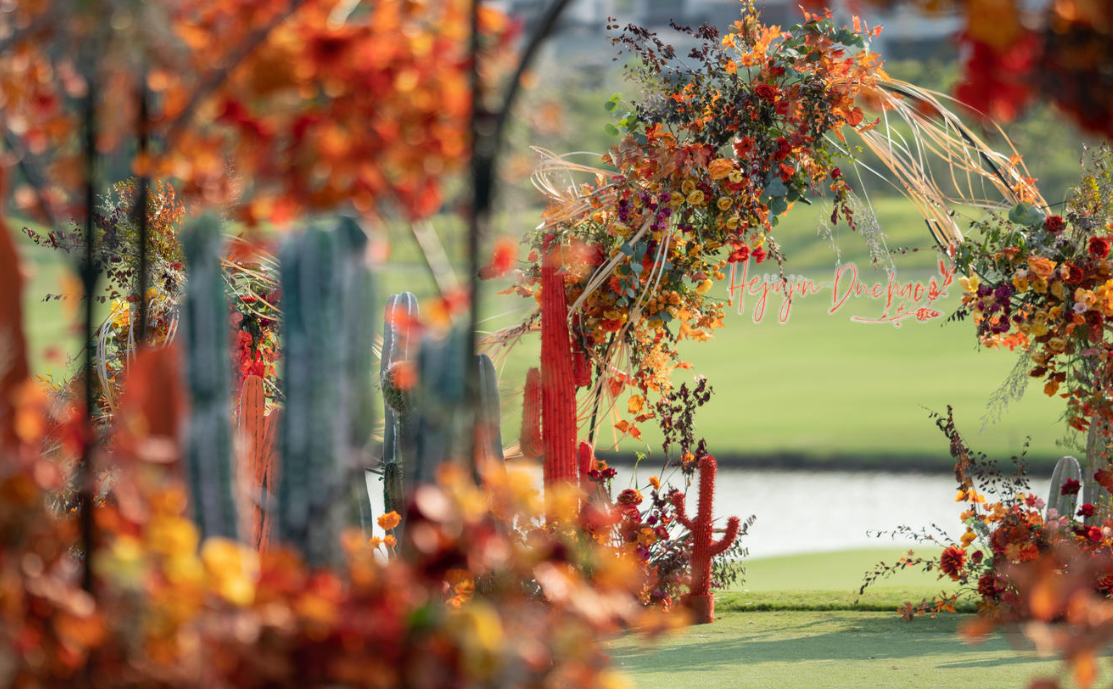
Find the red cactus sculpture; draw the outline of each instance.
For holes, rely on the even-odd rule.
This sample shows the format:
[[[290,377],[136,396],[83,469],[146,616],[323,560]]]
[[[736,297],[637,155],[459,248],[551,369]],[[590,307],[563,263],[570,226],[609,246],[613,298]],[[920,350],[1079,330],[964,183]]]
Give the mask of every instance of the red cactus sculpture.
[[[544,446],[544,475],[546,488],[558,482],[578,483],[578,474],[576,440],[577,432],[576,385],[568,322],[567,298],[562,277],[558,273],[557,257],[560,252],[548,251],[542,267],[542,289],[541,293],[542,323],[541,373],[543,442]]]
[[[541,375],[539,368],[531,368],[527,373],[523,394],[523,409],[519,444],[522,455],[530,459],[535,459],[541,456],[544,451],[542,442],[541,415],[542,398]]]
[[[239,429],[249,444],[247,453],[240,457],[241,478],[246,482],[252,503],[250,543],[260,551],[270,550],[274,526],[272,512],[266,508],[266,497],[276,483],[278,468],[278,453],[276,443],[281,412],[275,409],[269,416],[265,412],[265,399],[262,379],[252,375],[245,379],[240,398],[239,417]]]
[[[690,531],[693,539],[690,592],[685,599],[686,606],[693,612],[697,624],[709,623],[714,620],[714,599],[710,591],[711,559],[731,547],[738,535],[740,524],[738,517],[730,517],[722,538],[717,541],[713,540],[712,518],[714,487],[717,466],[715,458],[709,455],[699,461],[700,480],[698,512],[694,520],[688,517],[685,507],[685,495],[677,491],[672,492],[671,499],[676,508],[678,521]]]

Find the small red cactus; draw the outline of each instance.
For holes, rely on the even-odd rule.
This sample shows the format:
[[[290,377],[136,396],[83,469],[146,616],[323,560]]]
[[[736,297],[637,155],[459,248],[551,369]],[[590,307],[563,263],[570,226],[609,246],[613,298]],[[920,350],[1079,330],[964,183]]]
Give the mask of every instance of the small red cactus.
[[[717,541],[713,540],[712,518],[714,487],[717,465],[714,457],[707,455],[699,461],[700,480],[698,512],[694,520],[688,517],[685,508],[685,495],[677,491],[672,492],[671,499],[676,508],[677,520],[691,532],[693,543],[691,567],[692,575],[689,595],[685,597],[685,603],[694,614],[696,623],[711,623],[714,619],[714,599],[710,591],[711,560],[731,547],[737,537],[740,524],[738,517],[730,517],[724,535]]]
[[[530,459],[535,459],[541,456],[544,450],[541,430],[542,414],[541,410],[542,402],[541,374],[539,368],[531,368],[527,373],[523,394],[523,410],[519,445],[523,456]]]
[[[558,273],[556,252],[548,252],[542,266],[542,289],[541,293],[542,321],[541,375],[545,486],[550,486],[558,482],[578,483],[578,473],[576,444],[577,428],[576,385],[573,370],[574,366],[569,332],[567,299],[563,279]]]
[[[241,457],[241,475],[247,482],[252,503],[250,543],[262,552],[270,549],[274,526],[272,512],[266,509],[266,496],[276,483],[278,470],[278,453],[276,444],[281,411],[275,409],[269,416],[265,412],[264,380],[251,374],[245,378],[240,398],[239,417],[239,430],[249,444],[247,454]]]

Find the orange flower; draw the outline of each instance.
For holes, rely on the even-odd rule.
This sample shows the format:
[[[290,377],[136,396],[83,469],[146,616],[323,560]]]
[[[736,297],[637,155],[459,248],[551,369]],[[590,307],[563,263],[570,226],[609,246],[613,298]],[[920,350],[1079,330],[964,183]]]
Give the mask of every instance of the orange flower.
[[[399,525],[401,521],[400,515],[395,511],[391,511],[380,516],[377,521],[380,527],[386,531],[390,531]]]
[[[655,490],[659,490],[661,485],[658,476],[652,476],[649,480],[650,485],[652,485]]]
[[[727,177],[734,168],[733,160],[724,158],[720,158],[712,161],[708,166],[711,180],[718,180]]]
[[[1042,280],[1047,280],[1052,274],[1056,266],[1055,262],[1043,257],[1029,256],[1027,261],[1030,269],[1035,276]]]

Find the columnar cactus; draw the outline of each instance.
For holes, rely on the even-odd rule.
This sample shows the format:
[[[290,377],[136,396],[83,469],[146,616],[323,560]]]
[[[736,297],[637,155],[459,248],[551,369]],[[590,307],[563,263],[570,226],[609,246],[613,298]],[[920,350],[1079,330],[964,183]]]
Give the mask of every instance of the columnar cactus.
[[[541,370],[543,442],[544,448],[544,479],[546,488],[558,482],[578,483],[576,436],[577,430],[576,386],[569,332],[567,298],[563,281],[558,272],[556,252],[551,251],[546,255],[542,268],[542,327]]]
[[[473,468],[472,458],[464,456],[465,449],[471,446],[467,436],[474,433],[474,411],[465,409],[467,390],[467,330],[458,326],[442,337],[424,337],[418,352],[417,393],[414,414],[416,461],[409,462],[404,473],[407,493],[419,485],[434,481],[437,467],[446,462],[459,462]]]
[[[676,508],[678,521],[690,531],[693,542],[692,550],[690,591],[684,601],[692,611],[698,624],[709,623],[714,620],[714,599],[710,592],[711,560],[731,547],[738,534],[740,523],[737,517],[730,517],[722,537],[717,541],[713,539],[712,517],[714,488],[717,465],[714,457],[706,456],[699,461],[700,480],[698,512],[695,519],[690,519],[686,513],[684,493],[673,491],[671,499]]]
[[[342,370],[342,349],[337,342],[342,331],[342,272],[339,267],[343,255],[338,233],[312,228],[286,242],[280,254],[283,309],[282,336],[285,353],[284,380],[286,410],[281,432],[282,470],[277,492],[278,528],[280,540],[300,548],[312,566],[326,565],[338,555],[338,537],[344,521],[343,497],[346,493],[346,453],[349,429],[344,407],[346,371]]]
[[[189,269],[181,313],[181,321],[186,357],[185,371],[190,398],[190,409],[185,440],[186,469],[196,523],[203,537],[237,538],[238,531],[232,458],[231,405],[231,379],[228,323],[229,305],[225,297],[221,265],[221,229],[219,219],[207,214],[183,238],[185,256]]]
[[[419,342],[415,333],[419,312],[417,299],[412,293],[404,292],[390,296],[387,302],[384,313],[383,344],[380,360],[380,379],[384,401],[385,419],[382,470],[385,510],[404,514],[403,469],[407,461],[417,461],[412,428],[413,388],[416,381],[416,353]]]
[[[523,391],[523,407],[519,445],[522,455],[529,459],[535,459],[542,456],[544,449],[542,441],[542,414],[541,410],[542,400],[541,371],[535,367],[528,370]]]
[[[370,533],[372,521],[366,476],[362,470],[370,463],[366,448],[374,425],[373,344],[374,332],[371,314],[374,300],[371,276],[366,263],[367,235],[352,218],[343,218],[337,229],[337,240],[340,250],[338,257],[340,285],[340,328],[338,340],[342,377],[340,406],[346,423],[344,467],[356,480],[350,482],[348,494],[354,512],[352,521],[358,519],[365,533]]]
[[[482,354],[476,356],[479,380],[479,403],[476,411],[477,415],[475,443],[477,457],[481,457],[486,461],[502,462],[504,457],[501,430],[501,408],[499,396],[497,372],[489,356]]]

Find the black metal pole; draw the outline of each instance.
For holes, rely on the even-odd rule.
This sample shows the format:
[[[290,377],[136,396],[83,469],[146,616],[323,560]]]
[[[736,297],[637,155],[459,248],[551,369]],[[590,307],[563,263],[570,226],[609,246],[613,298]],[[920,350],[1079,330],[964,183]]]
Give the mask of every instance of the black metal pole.
[[[95,68],[90,68],[86,77],[87,87],[83,110],[83,148],[85,175],[85,257],[81,269],[84,291],[84,319],[85,353],[84,361],[85,421],[82,457],[77,472],[78,502],[81,538],[84,554],[82,585],[85,591],[93,593],[92,564],[94,545],[93,489],[94,479],[93,455],[96,439],[96,426],[94,418],[94,367],[96,350],[94,316],[94,294],[100,269],[96,259],[96,229],[94,220],[98,162],[96,108],[97,89]]]
[[[139,347],[146,346],[149,314],[147,294],[149,286],[149,230],[147,209],[148,203],[150,178],[149,171],[149,92],[147,82],[147,73],[145,69],[139,73],[137,132],[138,139],[137,152],[142,168],[139,183],[136,206],[139,250],[138,271],[139,326],[137,334]]]
[[[476,359],[480,293],[479,278],[481,246],[488,230],[496,181],[495,176],[502,141],[514,104],[521,89],[522,78],[537,56],[541,45],[555,27],[560,16],[571,0],[553,0],[539,26],[527,43],[497,113],[492,113],[483,105],[483,86],[479,68],[480,50],[479,9],[481,0],[472,0],[471,31],[469,48],[470,60],[471,113],[470,117],[472,196],[468,228],[469,311],[466,391],[467,409],[478,408],[479,385],[478,380],[478,365]],[[474,461],[474,438],[469,434],[466,450],[469,463]]]

